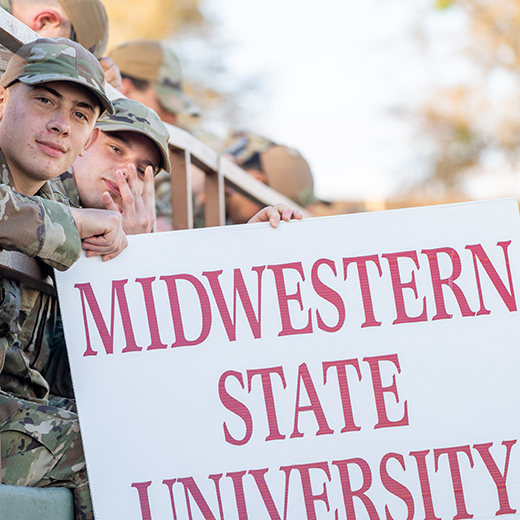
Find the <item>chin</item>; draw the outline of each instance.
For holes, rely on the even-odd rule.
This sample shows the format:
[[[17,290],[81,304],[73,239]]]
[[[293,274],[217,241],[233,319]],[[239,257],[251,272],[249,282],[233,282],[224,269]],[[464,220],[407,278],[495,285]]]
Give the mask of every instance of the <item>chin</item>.
[[[101,199],[91,202],[93,203],[82,204],[83,207],[89,208],[106,210],[107,209],[104,203],[102,197]]]

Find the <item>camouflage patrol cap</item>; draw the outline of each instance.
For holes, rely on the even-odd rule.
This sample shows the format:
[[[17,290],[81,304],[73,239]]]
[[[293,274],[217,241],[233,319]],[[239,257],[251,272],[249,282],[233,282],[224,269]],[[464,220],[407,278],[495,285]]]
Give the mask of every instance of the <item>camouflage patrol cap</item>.
[[[109,33],[109,29],[108,18],[104,6],[100,0],[59,0],[71,23],[73,31],[72,39],[78,42],[98,58],[102,57],[106,50]]]
[[[233,132],[227,140],[228,148],[222,153],[227,154],[231,154],[238,165],[242,165],[251,159],[256,154],[258,154],[268,149],[276,144],[274,141],[255,133],[240,130]]]
[[[163,42],[147,40],[134,40],[134,41],[122,43],[110,51],[109,55],[119,68],[122,75],[152,83],[157,94],[161,106],[172,113],[196,116],[200,115],[200,110],[184,91],[182,85],[182,77],[180,64],[178,59],[169,46]]]
[[[225,153],[230,153],[234,158],[237,164],[248,170],[259,170],[263,172],[266,184],[297,203],[305,207],[314,201],[314,185],[313,176],[309,165],[297,150],[278,144],[267,138],[251,132],[237,131],[232,134],[233,142]]]
[[[281,145],[275,145],[260,153],[260,160],[261,168],[266,176],[268,185],[302,206],[306,207],[314,201],[314,182],[312,173],[308,163],[297,150]]]
[[[65,38],[42,38],[33,41],[21,47],[11,58],[5,72],[0,79],[0,86],[7,87],[17,81],[30,85],[35,85],[48,82],[63,81],[71,82],[85,87],[98,99],[102,112],[106,110],[113,114],[113,107],[104,90],[104,73],[97,59],[79,44]]]
[[[125,98],[121,98],[113,101],[115,112],[113,115],[105,114],[97,120],[97,126],[104,132],[128,131],[142,134],[152,140],[160,152],[161,158],[161,162],[160,167],[170,174],[171,168],[169,158],[169,151],[168,147],[169,133],[167,129],[154,110],[137,101]]]

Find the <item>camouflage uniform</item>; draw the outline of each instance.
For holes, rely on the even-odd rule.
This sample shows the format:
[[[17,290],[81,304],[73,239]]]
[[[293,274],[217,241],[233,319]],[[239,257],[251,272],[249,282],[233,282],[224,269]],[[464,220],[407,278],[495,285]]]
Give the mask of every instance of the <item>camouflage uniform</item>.
[[[160,168],[168,174],[171,170],[168,144],[169,132],[158,116],[156,112],[139,102],[125,98],[121,98],[112,102],[116,113],[112,114],[105,114],[98,119],[97,126],[106,133],[124,131],[133,132],[141,134],[153,141],[160,153],[161,159]],[[80,197],[75,179],[72,166],[69,170],[56,179],[51,181],[53,188],[58,191],[66,197],[67,203],[75,207],[81,207]]]
[[[53,334],[57,303],[56,298],[0,277],[1,302],[0,307],[0,375],[0,428],[2,471],[3,484],[44,487],[60,485],[73,488],[77,519],[92,519],[92,508],[77,415],[63,407],[67,401],[54,400],[63,408],[50,406],[49,386],[41,373],[49,353],[49,341]],[[0,200],[2,228],[1,246],[6,249],[16,250],[38,258],[59,269],[67,269],[78,257],[81,250],[81,241],[72,216],[65,206],[52,201],[61,199],[47,182],[37,194],[41,199],[28,197],[18,194],[5,184],[0,185]],[[2,170],[2,182],[9,183],[7,166],[0,151],[0,162]]]
[[[49,342],[54,332],[57,303],[55,298],[7,279],[0,278],[0,436],[1,444],[2,482],[6,484],[41,487],[48,486],[65,486],[73,489],[77,520],[93,520],[92,508],[77,416],[70,408],[70,402],[62,399],[49,399],[49,385],[41,373],[49,353]],[[58,203],[66,200],[47,181],[33,198],[16,193],[11,187],[13,183],[6,160],[0,150],[0,217],[1,223],[0,248],[22,252],[60,270],[68,269],[77,259],[81,251],[81,240],[72,215],[65,205]],[[69,81],[83,86],[95,95],[103,109],[114,110],[103,89],[103,72],[97,60],[80,46],[64,39],[40,39],[21,47],[0,80],[0,85],[7,87],[17,81],[30,85],[58,81]],[[49,275],[53,272],[47,267]]]
[[[113,101],[115,114],[105,114],[98,119],[97,125],[102,131],[107,133],[125,131],[138,133],[147,137],[156,145],[161,157],[160,168],[168,174],[171,170],[168,144],[169,132],[154,110],[137,101],[123,98]],[[58,178],[51,181],[53,188],[64,196],[68,204],[77,208],[81,207],[80,195],[75,181],[72,167]],[[159,174],[158,170],[155,175]]]

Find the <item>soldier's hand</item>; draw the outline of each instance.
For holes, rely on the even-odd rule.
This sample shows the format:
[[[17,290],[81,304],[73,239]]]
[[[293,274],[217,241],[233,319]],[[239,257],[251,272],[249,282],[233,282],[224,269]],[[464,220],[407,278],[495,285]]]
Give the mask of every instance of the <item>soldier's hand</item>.
[[[120,92],[123,87],[121,74],[119,69],[113,60],[109,57],[104,57],[99,59],[100,64],[105,72],[105,81],[111,85]]]
[[[102,256],[104,261],[114,258],[122,252],[127,246],[128,242],[122,226],[122,215],[117,211],[112,211],[96,209],[84,209],[70,208],[76,223],[82,242],[82,246],[87,252],[87,257],[96,256]]]
[[[267,222],[274,228],[278,227],[281,219],[288,221],[292,218],[300,220],[304,217],[299,210],[294,210],[281,202],[273,207],[271,206],[266,207],[261,210],[248,221],[248,223]]]
[[[145,168],[144,181],[143,185],[138,180],[136,168],[134,164],[129,164],[126,170],[126,177],[123,170],[116,170],[116,178],[122,201],[122,207],[116,204],[108,192],[104,196],[105,204],[107,209],[121,212],[122,217],[123,229],[126,235],[145,233],[151,232],[153,228],[155,220],[155,215],[154,178],[152,165]]]

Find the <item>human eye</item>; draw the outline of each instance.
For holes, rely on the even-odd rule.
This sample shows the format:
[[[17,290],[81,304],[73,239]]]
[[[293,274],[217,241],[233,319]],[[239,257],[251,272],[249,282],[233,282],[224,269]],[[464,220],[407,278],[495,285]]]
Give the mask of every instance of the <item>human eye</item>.
[[[140,177],[144,177],[145,175],[145,169],[141,167],[137,167],[137,172]]]
[[[51,102],[51,100],[47,97],[40,95],[36,97],[37,100],[43,104],[50,104]]]
[[[79,111],[75,111],[74,114],[74,116],[78,119],[82,121],[88,121],[88,116],[84,113]]]
[[[110,147],[116,154],[121,155],[122,153],[122,151],[118,146],[114,145],[111,144]]]

